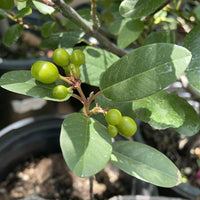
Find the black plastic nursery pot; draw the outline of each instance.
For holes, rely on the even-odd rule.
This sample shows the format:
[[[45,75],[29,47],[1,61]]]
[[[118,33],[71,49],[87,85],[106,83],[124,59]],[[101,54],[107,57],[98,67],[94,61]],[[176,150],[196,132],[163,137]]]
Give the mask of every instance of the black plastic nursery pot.
[[[67,116],[61,115],[54,115],[52,116],[31,117],[16,122],[6,127],[0,131],[0,180],[5,179],[9,172],[11,172],[18,164],[27,160],[32,156],[37,156],[46,155],[50,153],[60,152],[59,139],[61,125],[63,120]]]

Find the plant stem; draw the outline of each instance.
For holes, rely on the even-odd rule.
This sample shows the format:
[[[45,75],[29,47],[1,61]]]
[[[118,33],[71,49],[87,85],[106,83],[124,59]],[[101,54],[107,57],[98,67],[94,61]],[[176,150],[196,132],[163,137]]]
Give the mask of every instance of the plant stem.
[[[91,15],[93,23],[93,30],[97,30],[99,27],[99,23],[98,18],[96,14],[96,0],[91,0]]]
[[[90,200],[94,200],[93,186],[93,183],[94,177],[89,177],[90,189]]]
[[[88,22],[81,17],[76,11],[65,3],[64,0],[53,0],[53,2],[49,2],[48,0],[36,0],[53,7],[57,10],[65,17],[66,17],[79,26],[84,30],[84,32],[97,39],[102,46],[109,51],[121,57],[127,53],[125,50],[119,48],[98,31],[92,28]]]

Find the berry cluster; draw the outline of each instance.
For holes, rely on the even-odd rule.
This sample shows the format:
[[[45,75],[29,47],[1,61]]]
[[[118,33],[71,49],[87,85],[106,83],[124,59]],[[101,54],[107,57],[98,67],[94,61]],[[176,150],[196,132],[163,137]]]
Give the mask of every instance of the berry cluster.
[[[121,112],[119,110],[115,109],[109,109],[105,117],[106,120],[108,124],[108,128],[107,126],[108,132],[109,132],[111,137],[115,137],[117,135],[118,131],[122,136],[129,137],[135,134],[137,129],[137,126],[134,120],[131,118],[127,116],[122,116]]]
[[[66,77],[69,77],[69,79],[65,79],[70,81],[70,80],[74,81],[75,79],[79,79],[80,71],[79,67],[85,62],[85,57],[84,53],[80,50],[78,49],[73,51],[71,55],[71,57],[66,50],[62,48],[57,48],[53,53],[53,61],[55,64],[52,63],[47,61],[38,61],[33,64],[31,68],[31,74],[36,80],[41,82],[45,84],[49,84],[53,83],[58,79],[62,79],[62,77],[59,73],[58,69],[56,65],[63,67]],[[73,89],[70,87],[68,88],[63,85],[58,85],[54,87],[53,92],[53,96],[58,99],[64,99],[68,94],[69,90]]]

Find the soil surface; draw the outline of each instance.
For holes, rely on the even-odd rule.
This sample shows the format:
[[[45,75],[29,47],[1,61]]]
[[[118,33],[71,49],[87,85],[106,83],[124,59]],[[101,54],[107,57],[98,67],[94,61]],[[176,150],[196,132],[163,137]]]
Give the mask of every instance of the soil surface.
[[[69,170],[64,161],[61,153],[54,153],[56,154],[51,154],[47,157],[33,159],[17,167],[15,171],[9,174],[8,178],[0,184],[0,200],[16,200],[28,198],[33,199],[33,196],[38,200],[41,198],[51,200],[83,200],[89,199],[90,192],[89,190],[90,186],[90,182],[88,178],[80,178],[75,175]],[[115,195],[121,195],[130,194],[131,186],[132,182],[132,178],[118,169],[113,166],[108,164],[103,171],[97,174],[93,182],[93,192],[96,199],[107,199]]]

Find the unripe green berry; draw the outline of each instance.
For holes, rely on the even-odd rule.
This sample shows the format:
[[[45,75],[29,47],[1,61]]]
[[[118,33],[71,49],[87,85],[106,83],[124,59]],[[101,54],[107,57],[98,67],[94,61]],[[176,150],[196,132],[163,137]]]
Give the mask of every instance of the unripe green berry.
[[[118,131],[117,127],[112,125],[108,125],[107,129],[111,137],[115,137],[117,135]]]
[[[68,94],[68,88],[62,85],[58,85],[54,87],[53,92],[53,96],[58,99],[64,99]]]
[[[112,109],[108,110],[108,111],[105,117],[105,118],[108,124],[115,125],[117,125],[119,123],[122,116],[120,111],[116,109]]]
[[[79,49],[75,50],[74,50],[71,55],[71,62],[76,65],[81,66],[85,61],[85,54]]]
[[[123,116],[120,121],[118,125],[117,126],[119,132],[122,136],[129,137],[135,134],[137,129],[137,126],[134,120],[131,118],[127,116]]]
[[[53,63],[45,61],[38,61],[34,63],[31,68],[31,73],[32,75],[36,80],[46,84],[49,84],[54,82],[58,79],[59,75],[59,72],[57,68]]]
[[[53,59],[54,63],[62,67],[66,66],[68,65],[70,61],[70,57],[68,53],[65,49],[61,48],[57,48],[59,49],[54,50],[53,55]]]

